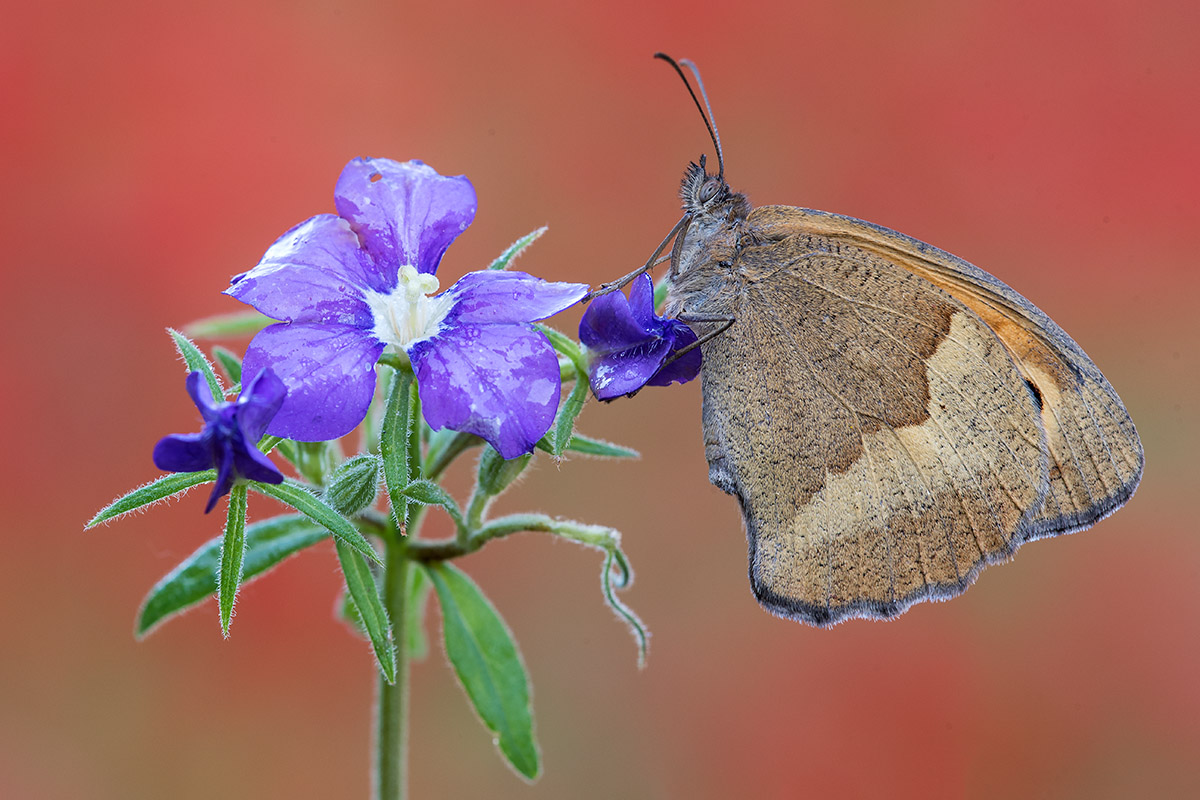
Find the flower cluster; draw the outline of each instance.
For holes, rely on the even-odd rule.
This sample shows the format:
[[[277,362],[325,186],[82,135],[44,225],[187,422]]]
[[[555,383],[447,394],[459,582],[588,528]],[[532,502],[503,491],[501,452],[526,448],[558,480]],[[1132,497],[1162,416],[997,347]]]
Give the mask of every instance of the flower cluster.
[[[471,271],[441,293],[436,273],[447,247],[474,221],[477,194],[466,176],[445,177],[420,161],[357,158],[345,166],[334,189],[336,214],[319,214],[290,229],[273,244],[254,268],[235,277],[224,292],[278,321],[256,333],[241,364],[243,374],[256,376],[236,404],[215,404],[197,372],[188,378],[188,389],[206,419],[203,433],[165,438],[155,450],[156,465],[171,471],[193,471],[217,466],[219,474],[208,508],[240,478],[277,483],[282,477],[254,445],[264,432],[296,441],[330,441],[351,432],[364,418],[375,394],[377,361],[389,350],[409,362],[417,382],[423,416],[433,430],[447,428],[480,436],[507,460],[530,452],[552,424],[561,398],[560,367],[555,349],[531,323],[550,317],[585,298],[586,284],[545,281],[521,272],[498,270]],[[628,300],[620,291],[597,297],[584,315],[578,334],[586,347],[592,390],[601,401],[651,386],[690,381],[699,371],[701,358],[695,335],[684,323],[655,315],[652,282],[647,274],[634,280]]]

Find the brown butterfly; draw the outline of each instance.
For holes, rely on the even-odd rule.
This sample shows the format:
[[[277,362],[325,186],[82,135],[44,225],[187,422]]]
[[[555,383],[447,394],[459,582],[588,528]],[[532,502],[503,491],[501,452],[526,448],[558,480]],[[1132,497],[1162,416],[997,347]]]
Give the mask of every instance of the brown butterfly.
[[[720,143],[702,82],[694,65],[657,53],[677,70],[705,119],[717,153],[718,174],[706,173],[704,157],[685,172],[681,192],[685,214],[647,264],[673,239],[667,313],[689,323],[701,334],[703,431],[712,484],[739,498],[749,545],[749,574],[754,593],[765,609],[820,627],[856,617],[891,619],[918,601],[950,598],[964,591],[986,565],[1006,560],[1026,541],[1082,530],[1119,508],[1134,493],[1145,463],[1139,437],[1118,395],[1082,349],[1045,314],[999,279],[957,257],[900,233],[850,217],[788,206],[753,207],[726,183]],[[703,107],[679,65],[688,66],[704,99]]]

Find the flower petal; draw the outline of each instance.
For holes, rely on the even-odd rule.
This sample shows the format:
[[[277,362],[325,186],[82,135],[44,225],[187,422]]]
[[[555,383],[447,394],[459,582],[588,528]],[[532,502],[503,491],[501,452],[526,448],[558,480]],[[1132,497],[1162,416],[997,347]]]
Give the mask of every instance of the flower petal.
[[[166,436],[159,440],[153,449],[153,462],[158,469],[170,472],[196,472],[206,470],[214,466],[210,436],[203,432],[191,434],[174,434]]]
[[[283,321],[370,325],[370,311],[362,297],[361,288],[372,285],[374,268],[347,222],[330,213],[313,217],[288,231],[271,246],[253,269],[234,277],[224,293],[252,306],[267,316]]]
[[[220,497],[229,493],[237,477],[235,468],[233,450],[234,446],[231,441],[225,440],[220,442],[220,448],[219,463],[215,464],[217,471],[217,477],[205,509],[206,514],[210,512]]]
[[[702,356],[700,347],[696,347],[662,367],[647,381],[647,385],[666,386],[673,382],[684,383],[691,381],[698,375],[702,364]],[[663,320],[666,330],[666,338],[672,341],[669,357],[696,341],[698,336],[685,324],[673,319]]]
[[[194,371],[189,373],[185,381],[186,390],[201,414],[202,418],[206,423],[212,420],[217,416],[220,406],[213,396],[211,388],[200,371]]]
[[[591,302],[580,321],[579,332],[580,341],[591,351],[602,355],[635,347],[652,334],[635,316],[625,295],[618,290],[596,298]]]
[[[273,370],[266,368],[255,374],[249,384],[245,385],[237,401],[237,423],[248,445],[252,446],[261,439],[273,417],[278,413],[287,393],[287,388]]]
[[[544,319],[558,313],[581,300],[589,288],[587,284],[556,282],[549,282],[522,272],[484,270],[470,273],[458,280],[446,293],[454,298],[454,305],[448,313],[447,322],[474,323],[521,323]]]
[[[589,377],[594,395],[601,400],[610,400],[639,389],[650,381],[671,352],[671,340],[649,336],[639,344],[629,348],[599,355],[589,351]]]
[[[282,474],[270,459],[248,440],[242,446],[234,445],[233,452],[234,469],[238,475],[249,479],[266,483],[277,484],[282,483],[284,478]]]
[[[421,273],[434,273],[447,247],[474,219],[477,203],[475,189],[465,176],[445,177],[418,160],[401,163],[387,159],[356,158],[346,165],[335,187],[335,203],[339,215],[347,220],[380,269],[370,288],[386,293],[396,286],[398,267],[411,264]]]
[[[557,356],[544,336],[523,324],[487,325],[463,324],[446,330],[440,335],[414,344],[408,351],[417,378],[424,416],[433,429],[448,428],[481,436],[506,459],[529,453],[551,425],[562,393]]]
[[[252,375],[269,366],[287,388],[287,397],[267,428],[267,433],[303,441],[323,441],[337,438],[349,432],[364,418],[374,392],[375,380],[374,366],[385,347],[368,332],[352,326],[324,324],[291,323],[270,326],[259,332],[250,343],[243,361],[243,373]]]
[[[654,287],[652,278],[648,272],[644,272],[633,280],[630,286],[629,302],[634,318],[649,330],[653,328],[657,322],[661,322],[663,318],[656,316],[654,302]]]

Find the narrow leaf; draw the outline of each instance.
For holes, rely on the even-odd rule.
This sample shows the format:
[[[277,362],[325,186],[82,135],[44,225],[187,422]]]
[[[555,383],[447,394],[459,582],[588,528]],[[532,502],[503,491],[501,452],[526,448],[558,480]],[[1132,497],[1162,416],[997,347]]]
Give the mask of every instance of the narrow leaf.
[[[167,328],[168,332],[172,338],[178,351],[184,360],[189,372],[199,371],[203,374],[215,400],[222,400],[224,396],[224,390],[214,371],[213,367],[207,358],[192,341],[175,329]]]
[[[324,527],[335,537],[377,563],[382,564],[381,560],[364,536],[348,521],[327,504],[289,478],[283,483],[275,485],[251,481],[248,486],[258,492],[270,496],[295,509],[316,523]]]
[[[554,441],[553,456],[560,456],[567,447],[572,437],[575,421],[582,409],[587,399],[589,384],[586,372],[577,375],[575,384],[558,411],[554,426]]]
[[[413,383],[412,373],[406,370],[395,370],[388,392],[380,436],[380,452],[383,460],[384,478],[390,502],[391,513],[398,526],[403,526],[407,519],[407,501],[402,492],[410,481],[408,436],[410,431],[409,385]]]
[[[115,500],[96,514],[85,526],[85,530],[124,514],[183,493],[194,486],[215,481],[216,477],[216,470],[210,469],[191,473],[171,473],[142,486]]]
[[[487,269],[492,270],[502,270],[507,269],[508,265],[530,245],[548,231],[547,227],[543,226],[520,238],[506,249]]]
[[[578,433],[574,433],[567,445],[566,450],[590,456],[609,458],[618,458],[633,459],[640,458],[640,453],[636,450],[603,440],[591,438]]]
[[[254,310],[207,317],[184,326],[185,335],[194,338],[228,338],[246,336],[256,333],[275,321],[258,312]]]
[[[448,563],[434,562],[424,566],[437,593],[442,610],[444,640],[446,652],[460,682],[485,726],[496,735],[500,751],[516,771],[531,781],[538,776],[540,769],[538,748],[534,737],[529,680],[511,633],[492,605],[468,576]]]
[[[404,489],[401,494],[406,498],[422,505],[438,505],[445,509],[460,529],[464,526],[464,519],[458,503],[439,485],[431,481],[421,479],[410,482]]]
[[[232,488],[229,495],[227,519],[222,541],[221,556],[217,572],[217,582],[219,613],[223,634],[228,639],[235,598],[241,582],[245,547],[245,533],[247,502],[247,492],[245,484],[237,483]]]
[[[214,346],[212,350],[214,358],[219,364],[230,380],[231,384],[239,384],[242,378],[241,359],[234,353],[225,347],[219,346]]]
[[[396,672],[395,652],[392,640],[391,625],[386,611],[380,598],[375,580],[368,563],[362,555],[344,543],[337,542],[337,551],[348,591],[363,627],[372,643],[378,665],[386,681],[390,684],[395,682]]]
[[[150,591],[144,600],[137,619],[135,633],[138,638],[144,637],[164,621],[204,601],[217,591],[216,574],[224,536],[218,536],[204,544],[159,581]],[[243,564],[243,585],[274,567],[290,556],[328,537],[328,532],[300,515],[282,515],[248,525],[245,531],[245,554]]]

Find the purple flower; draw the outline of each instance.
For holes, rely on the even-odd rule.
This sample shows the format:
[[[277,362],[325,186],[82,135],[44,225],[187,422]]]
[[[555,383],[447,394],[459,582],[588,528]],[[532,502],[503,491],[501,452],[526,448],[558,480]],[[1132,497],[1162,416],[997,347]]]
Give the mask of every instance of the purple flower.
[[[597,399],[608,400],[636,391],[646,384],[664,386],[674,382],[685,383],[697,376],[702,359],[698,346],[667,364],[668,358],[696,340],[696,335],[687,325],[677,320],[655,315],[652,279],[645,272],[633,280],[628,301],[621,292],[612,292],[592,300],[580,323],[579,336],[587,351],[592,389]]]
[[[274,465],[256,446],[284,401],[287,388],[268,368],[257,373],[235,402],[215,401],[208,384],[199,371],[190,372],[186,380],[187,391],[201,413],[205,425],[201,433],[168,435],[157,443],[153,452],[154,463],[159,469],[172,472],[195,472],[216,467],[217,478],[205,510],[209,513],[221,496],[228,494],[236,481],[242,478],[279,485],[284,477]]]
[[[364,418],[375,389],[375,364],[387,347],[406,352],[416,375],[425,418],[433,429],[445,427],[482,436],[506,459],[529,452],[551,425],[562,393],[557,356],[545,337],[529,325],[577,303],[588,290],[584,284],[546,282],[520,272],[488,271],[469,273],[440,295],[435,272],[448,245],[474,220],[476,193],[466,177],[444,177],[422,162],[359,158],[346,165],[335,187],[336,215],[320,214],[291,229],[273,244],[255,268],[235,278],[226,293],[283,322],[258,332],[247,351],[242,369],[274,368],[288,388],[288,398],[268,430],[275,435],[305,441],[325,441],[347,434]]]

